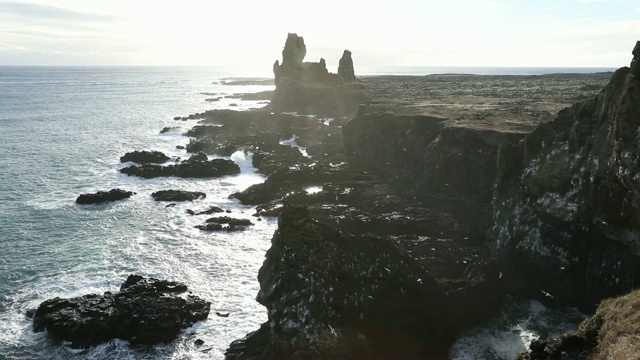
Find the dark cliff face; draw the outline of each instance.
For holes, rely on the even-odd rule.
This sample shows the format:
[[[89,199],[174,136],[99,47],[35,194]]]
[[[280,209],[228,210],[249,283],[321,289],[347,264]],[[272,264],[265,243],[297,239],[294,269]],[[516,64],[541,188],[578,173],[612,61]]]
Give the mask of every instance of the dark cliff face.
[[[498,159],[498,176],[494,194],[495,222],[489,242],[494,253],[503,263],[506,279],[511,281],[516,290],[532,295],[546,294],[547,299],[557,304],[578,306],[590,311],[604,298],[625,293],[640,285],[640,167],[637,159],[640,153],[640,71],[622,67],[613,76],[610,82],[596,97],[577,104],[560,112],[554,121],[540,126],[520,142],[507,142],[502,145]],[[640,53],[640,46],[636,46],[634,64],[636,64]]]
[[[312,358],[317,359],[352,358],[365,359],[446,358],[448,348],[458,332],[493,310],[500,292],[488,289],[488,282],[480,281],[461,289],[459,285],[453,290],[445,290],[422,268],[391,242],[381,239],[348,235],[312,220],[305,207],[286,207],[279,218],[279,225],[258,277],[261,289],[256,299],[267,308],[269,319],[260,329],[233,343],[227,353],[227,359],[269,358],[286,359]],[[479,298],[483,292],[496,295]]]
[[[445,119],[417,115],[413,116],[397,115],[386,113],[375,113],[371,114],[360,114],[343,127],[345,153],[350,161],[371,166],[383,171],[396,171],[412,179],[416,190],[420,192],[449,192],[477,198],[484,203],[489,204],[491,200],[491,189],[495,179],[497,150],[502,139],[509,137],[522,138],[519,134],[498,133],[490,130],[484,131],[447,126],[444,123]]]

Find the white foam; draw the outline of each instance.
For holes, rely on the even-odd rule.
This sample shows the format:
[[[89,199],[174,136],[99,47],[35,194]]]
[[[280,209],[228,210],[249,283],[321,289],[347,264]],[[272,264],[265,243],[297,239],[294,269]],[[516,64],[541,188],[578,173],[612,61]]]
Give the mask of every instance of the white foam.
[[[312,157],[307,153],[306,148],[301,146],[297,144],[297,136],[294,134],[291,138],[287,139],[281,139],[279,143],[283,145],[294,147],[298,149],[302,155],[308,158]]]

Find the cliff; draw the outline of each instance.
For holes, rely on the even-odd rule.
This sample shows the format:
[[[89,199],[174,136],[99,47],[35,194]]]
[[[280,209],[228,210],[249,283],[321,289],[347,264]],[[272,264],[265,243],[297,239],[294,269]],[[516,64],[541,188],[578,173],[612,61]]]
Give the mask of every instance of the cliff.
[[[494,311],[501,298],[497,275],[487,282],[482,278],[449,288],[440,285],[410,257],[391,242],[378,238],[349,235],[312,220],[305,207],[285,207],[279,218],[278,227],[258,276],[261,288],[256,299],[267,308],[269,319],[258,330],[231,344],[226,354],[227,359],[299,359],[303,358],[324,359],[346,358],[373,359],[445,358],[450,345],[460,331],[476,323],[488,313]]]
[[[520,141],[509,141],[502,144],[498,158],[498,176],[494,192],[495,222],[490,235],[489,244],[495,256],[502,262],[506,278],[516,291],[531,295],[546,294],[546,298],[556,304],[578,306],[585,310],[593,310],[603,298],[622,294],[640,286],[640,168],[638,164],[640,136],[640,70],[638,66],[640,41],[633,51],[632,69],[625,67],[616,71],[608,85],[594,97],[561,111],[553,122],[542,124]]]
[[[325,60],[321,58],[319,62],[303,62],[307,52],[304,39],[296,34],[289,33],[282,53],[282,65],[277,59],[273,66],[276,88],[270,105],[277,111],[293,111],[303,114],[320,114],[334,117],[351,116],[356,110],[360,99],[350,51],[345,50],[339,64],[338,74],[329,73],[326,67]]]

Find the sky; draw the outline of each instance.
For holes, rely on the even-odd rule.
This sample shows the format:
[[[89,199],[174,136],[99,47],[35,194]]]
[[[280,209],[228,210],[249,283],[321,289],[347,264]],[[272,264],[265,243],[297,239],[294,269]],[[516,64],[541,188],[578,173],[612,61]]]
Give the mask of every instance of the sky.
[[[0,65],[150,65],[270,67],[279,58],[288,32],[293,32],[304,37],[307,48],[306,61],[318,61],[320,57],[325,58],[329,67],[336,66],[344,49],[352,50],[355,66],[495,66],[534,67],[615,67],[628,66],[632,57],[631,51],[640,37],[640,0],[396,0],[392,1],[304,0],[229,0],[225,1],[187,0],[26,0],[0,1]]]

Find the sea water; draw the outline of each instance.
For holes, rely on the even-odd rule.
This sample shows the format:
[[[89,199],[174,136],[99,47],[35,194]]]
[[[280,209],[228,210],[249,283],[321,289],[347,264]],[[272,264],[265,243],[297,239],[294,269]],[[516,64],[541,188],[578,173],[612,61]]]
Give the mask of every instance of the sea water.
[[[256,329],[266,318],[266,310],[254,300],[259,288],[256,277],[276,226],[274,219],[264,218],[262,222],[252,217],[254,209],[229,199],[228,195],[264,180],[251,165],[251,154],[239,152],[230,157],[242,168],[241,174],[217,179],[184,179],[172,178],[142,179],[121,174],[119,156],[133,150],[157,150],[174,157],[186,158],[191,155],[175,147],[188,144],[189,139],[182,134],[196,124],[198,120],[174,121],[174,117],[220,108],[243,110],[264,106],[262,102],[223,98],[230,94],[272,90],[273,86],[232,86],[222,84],[221,79],[239,76],[269,76],[269,71],[228,68],[122,67],[0,67],[0,359],[222,359],[226,348],[233,341]],[[51,340],[43,333],[33,333],[26,311],[53,297],[71,297],[117,290],[130,273],[184,282],[193,293],[212,302],[209,319],[186,330],[175,342],[154,346],[129,346],[127,342],[117,340],[86,350],[73,350],[63,343]],[[506,308],[501,317],[465,335],[453,348],[452,357],[457,359],[510,358],[527,347],[528,342],[551,327],[577,323],[575,316],[566,318],[567,312],[554,313],[538,304],[519,301]],[[208,233],[195,229],[207,216],[188,216],[186,209],[203,210],[213,205],[229,210],[232,216],[252,219],[255,225],[236,233]],[[81,206],[74,203],[77,195],[119,188],[136,192],[130,199],[109,204]],[[171,206],[151,200],[152,191],[176,189],[206,192],[206,199]],[[219,102],[205,102],[211,97],[223,97]],[[229,317],[217,317],[214,312],[229,313]],[[193,343],[199,338],[206,343],[198,347]],[[166,127],[176,128],[163,134],[159,131]]]

